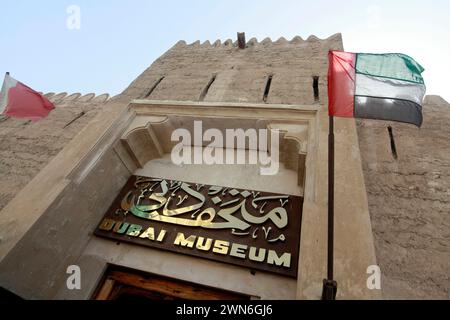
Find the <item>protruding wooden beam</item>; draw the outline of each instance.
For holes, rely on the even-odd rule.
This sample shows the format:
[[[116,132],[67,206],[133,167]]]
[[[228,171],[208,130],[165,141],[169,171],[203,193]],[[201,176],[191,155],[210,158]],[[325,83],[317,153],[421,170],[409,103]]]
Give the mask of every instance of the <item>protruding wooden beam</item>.
[[[246,45],[245,34],[245,32],[239,32],[237,33],[238,43],[238,47],[241,49],[245,49]]]

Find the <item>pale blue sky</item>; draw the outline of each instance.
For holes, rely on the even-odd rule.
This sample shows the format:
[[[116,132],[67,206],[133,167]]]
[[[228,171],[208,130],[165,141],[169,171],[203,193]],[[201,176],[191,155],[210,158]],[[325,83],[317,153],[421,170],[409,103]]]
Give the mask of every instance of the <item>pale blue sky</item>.
[[[450,74],[450,0],[416,1],[412,0],[380,1],[329,1],[319,0],[297,1],[290,0],[218,1],[170,1],[116,0],[28,1],[22,0],[8,1],[2,0],[0,26],[0,75],[9,70],[12,76],[37,90],[46,92],[119,93],[157,58],[179,40],[183,39],[187,42],[236,38],[236,31],[245,31],[248,39],[255,37],[259,40],[269,37],[275,40],[282,36],[289,40],[297,34],[305,38],[312,34],[325,38],[337,32],[342,32],[346,51],[357,52],[400,52],[410,55],[426,68],[424,75],[429,94],[440,94],[450,102],[450,89],[446,80]],[[66,11],[70,5],[77,5],[81,10],[81,30],[69,30],[66,25],[69,15]]]

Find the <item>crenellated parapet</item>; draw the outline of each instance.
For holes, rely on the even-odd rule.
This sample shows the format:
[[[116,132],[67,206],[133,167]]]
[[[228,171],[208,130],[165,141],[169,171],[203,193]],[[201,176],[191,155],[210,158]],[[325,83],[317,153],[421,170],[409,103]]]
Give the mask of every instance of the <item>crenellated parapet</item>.
[[[194,101],[214,101],[292,104],[301,104],[326,103],[327,54],[329,50],[343,50],[342,37],[340,32],[323,39],[313,35],[305,39],[299,36],[289,39],[282,37],[276,40],[269,38],[259,39],[250,37],[246,38],[245,33],[239,32],[234,39],[207,40],[203,42],[199,40],[189,43],[182,40],[177,43],[146,70],[122,93],[122,97],[133,99]]]
[[[340,32],[323,39],[321,39],[314,35],[310,35],[308,38],[304,39],[300,36],[296,36],[289,40],[281,36],[278,40],[273,41],[271,38],[267,37],[260,41],[256,38],[252,38],[246,42],[246,47],[263,46],[291,45],[308,44],[316,43],[319,44],[328,45],[334,42],[342,42],[342,36]],[[199,40],[189,44],[186,41],[182,40],[176,43],[172,49],[189,47],[196,48],[227,48],[238,47],[238,42],[230,39],[223,41],[219,39],[211,43],[209,40],[204,41],[203,43]]]
[[[90,102],[97,103],[104,103],[111,99],[110,95],[106,93],[98,95],[94,93],[90,93],[82,95],[81,93],[76,93],[68,94],[67,92],[57,93],[50,92],[43,95],[53,103],[57,105],[63,104],[74,103],[86,103]]]

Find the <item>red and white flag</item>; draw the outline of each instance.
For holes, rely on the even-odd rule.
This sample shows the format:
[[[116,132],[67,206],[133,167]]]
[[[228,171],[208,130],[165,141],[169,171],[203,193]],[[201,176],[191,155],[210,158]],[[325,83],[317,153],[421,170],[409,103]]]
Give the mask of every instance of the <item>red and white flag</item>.
[[[6,74],[0,94],[0,114],[11,117],[29,119],[35,121],[46,117],[55,107],[47,98],[20,82],[14,79],[8,74]]]

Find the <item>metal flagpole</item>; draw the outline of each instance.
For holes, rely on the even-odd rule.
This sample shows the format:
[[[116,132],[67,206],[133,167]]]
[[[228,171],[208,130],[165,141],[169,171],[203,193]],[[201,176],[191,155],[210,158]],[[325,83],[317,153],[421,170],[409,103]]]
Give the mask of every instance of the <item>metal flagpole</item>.
[[[329,115],[329,124],[328,147],[328,234],[327,269],[327,279],[323,280],[322,300],[335,300],[337,291],[337,282],[333,280],[334,276],[333,264],[334,262],[334,117]]]

